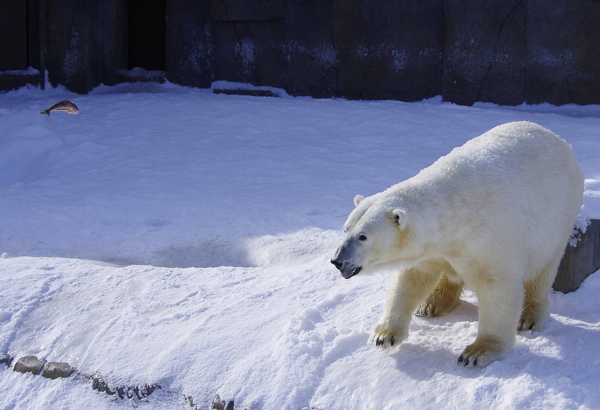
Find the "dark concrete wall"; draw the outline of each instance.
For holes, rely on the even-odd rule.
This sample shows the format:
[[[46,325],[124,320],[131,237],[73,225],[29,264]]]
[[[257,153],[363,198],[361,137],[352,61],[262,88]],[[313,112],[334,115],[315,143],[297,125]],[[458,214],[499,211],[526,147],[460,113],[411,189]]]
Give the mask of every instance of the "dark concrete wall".
[[[169,82],[207,88],[214,80],[228,80],[283,88],[291,94],[356,99],[393,99],[413,101],[440,95],[444,100],[466,105],[479,101],[510,105],[547,102],[558,105],[567,103],[600,104],[600,0],[376,0],[164,0],[166,4],[166,76]],[[113,84],[119,80],[114,71],[127,67],[127,0],[27,0],[29,5],[29,58],[35,68],[47,70],[51,84],[62,84],[73,91],[87,92],[100,83]]]
[[[184,0],[168,0],[168,17],[167,26],[168,56],[167,79],[185,85],[208,85],[215,80],[225,80],[284,88],[293,95],[309,95],[317,97],[344,97],[354,99],[397,99],[411,101],[442,94],[442,72],[443,0],[420,2],[408,0],[357,1],[339,0],[290,1],[280,0],[216,0],[190,3]]]
[[[476,101],[496,103],[506,105],[518,105],[526,100],[527,19],[527,9],[525,0],[506,1],[502,0],[444,0],[444,56],[443,95],[445,100],[465,105],[471,105]]]
[[[28,36],[27,29],[27,0],[13,0],[11,1],[2,1],[1,6],[2,12],[0,12],[0,51],[0,70],[22,70],[28,68],[27,41]]]
[[[54,86],[60,84],[75,92],[85,93],[101,83],[110,85],[116,83],[116,70],[126,67],[127,29],[127,0],[42,0],[40,4],[40,19],[43,26],[40,36],[42,44],[43,66],[47,70],[50,83]]]
[[[534,104],[547,102],[558,105],[567,103],[586,104],[600,104],[600,0],[577,0],[561,1],[527,0],[528,15],[527,20],[527,102]]]
[[[443,19],[441,0],[418,1],[404,0],[384,0],[376,2],[364,0],[354,2],[339,0],[334,3],[333,31],[334,47],[339,57],[339,93],[346,98],[375,99],[398,99],[408,101],[419,100],[441,94]]]
[[[210,80],[228,80],[285,88],[290,94],[357,99],[395,99],[410,101],[441,95],[444,100],[466,105],[479,101],[510,105],[547,102],[555,104],[576,103],[581,104],[600,103],[600,8],[600,2],[593,0],[492,0],[484,2],[476,0],[383,0],[374,2],[365,0],[204,0],[201,12],[186,14],[186,29],[179,31],[180,37],[170,36],[171,51],[181,62],[193,57],[188,36],[203,33],[195,43],[205,52],[200,75],[182,76],[177,65],[168,69],[168,76],[181,84],[208,84]],[[188,3],[183,0],[169,0],[170,10],[179,10]],[[168,20],[168,25],[182,25],[178,18]]]
[[[214,54],[212,24],[209,1],[177,0],[167,0],[166,50],[166,74],[169,81],[179,84],[205,88],[210,87],[212,77]]]

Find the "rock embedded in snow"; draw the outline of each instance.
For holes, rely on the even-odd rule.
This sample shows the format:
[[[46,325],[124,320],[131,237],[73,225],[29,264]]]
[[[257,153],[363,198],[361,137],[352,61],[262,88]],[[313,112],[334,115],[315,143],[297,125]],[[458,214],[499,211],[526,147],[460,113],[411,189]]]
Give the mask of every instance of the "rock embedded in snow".
[[[68,378],[76,370],[67,363],[50,362],[45,365],[42,373],[42,377],[45,377],[51,379],[64,378]]]
[[[128,386],[121,386],[117,387],[112,391],[100,373],[96,372],[95,374],[89,377],[92,382],[92,389],[97,391],[104,392],[112,396],[116,394],[119,398],[124,399],[126,398],[131,399],[136,398],[140,400],[151,395],[156,389],[161,389],[161,385],[152,385],[136,386],[132,387]]]
[[[91,376],[92,385],[92,389],[100,392],[104,392],[110,395],[114,395],[115,393],[114,391],[110,390],[107,383],[105,382],[100,373],[96,372],[95,374]]]
[[[577,290],[585,279],[591,274],[600,269],[600,220],[596,219],[592,219],[584,232],[579,230],[575,237],[577,241],[574,245],[568,244],[560,264],[556,278],[553,284],[553,289],[564,293],[568,293]]]
[[[234,410],[234,402],[232,401],[226,402],[221,400],[220,396],[218,394],[214,397],[212,405],[212,410]]]
[[[0,364],[6,364],[9,368],[11,364],[13,359],[10,355],[6,354],[2,355],[0,355]]]
[[[22,373],[31,373],[35,375],[39,375],[47,360],[40,360],[34,356],[24,356],[19,359],[15,365],[13,369],[14,371]]]

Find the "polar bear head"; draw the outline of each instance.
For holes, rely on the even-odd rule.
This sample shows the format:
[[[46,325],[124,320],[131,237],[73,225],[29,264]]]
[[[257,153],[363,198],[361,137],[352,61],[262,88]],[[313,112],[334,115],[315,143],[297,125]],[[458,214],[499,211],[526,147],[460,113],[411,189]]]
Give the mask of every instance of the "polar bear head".
[[[368,198],[357,195],[354,199],[355,208],[350,215],[344,225],[345,236],[331,261],[340,271],[343,277],[347,279],[360,273],[369,274],[379,270],[396,268],[401,266],[412,265],[417,261],[424,252],[423,235],[419,235],[418,225],[409,213],[395,197],[383,197],[379,194]]]

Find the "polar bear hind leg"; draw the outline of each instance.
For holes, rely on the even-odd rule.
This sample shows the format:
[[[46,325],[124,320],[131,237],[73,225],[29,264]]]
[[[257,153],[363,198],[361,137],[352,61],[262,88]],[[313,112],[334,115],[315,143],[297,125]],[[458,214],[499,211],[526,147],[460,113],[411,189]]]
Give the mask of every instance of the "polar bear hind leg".
[[[557,272],[563,254],[562,250],[537,276],[530,280],[525,282],[525,298],[523,312],[519,321],[517,328],[519,332],[531,331],[535,332],[545,330],[549,321],[549,293]]]
[[[452,280],[449,279],[448,274],[444,273],[433,291],[419,307],[415,313],[416,316],[429,318],[440,317],[448,314],[456,308],[460,302],[460,298],[463,287],[463,281],[456,275],[451,275]]]

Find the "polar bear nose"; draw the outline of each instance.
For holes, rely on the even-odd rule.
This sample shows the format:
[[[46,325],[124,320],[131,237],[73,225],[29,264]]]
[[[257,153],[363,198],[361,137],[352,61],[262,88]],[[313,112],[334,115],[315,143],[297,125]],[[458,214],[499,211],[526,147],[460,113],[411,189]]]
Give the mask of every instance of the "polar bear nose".
[[[334,259],[332,259],[331,262],[338,270],[341,270],[343,263],[340,262]]]

